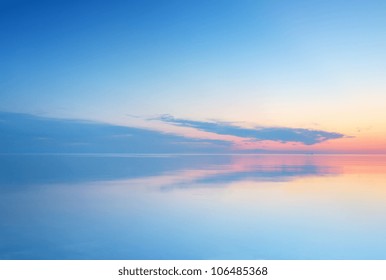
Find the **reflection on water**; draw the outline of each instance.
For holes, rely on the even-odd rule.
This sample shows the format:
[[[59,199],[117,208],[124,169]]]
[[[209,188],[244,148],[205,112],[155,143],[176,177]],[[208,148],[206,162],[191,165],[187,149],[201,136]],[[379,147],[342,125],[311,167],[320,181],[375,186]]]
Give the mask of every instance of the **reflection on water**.
[[[178,155],[147,156],[107,155],[1,155],[0,163],[0,259],[386,259],[386,156],[288,155],[236,155],[232,156]]]

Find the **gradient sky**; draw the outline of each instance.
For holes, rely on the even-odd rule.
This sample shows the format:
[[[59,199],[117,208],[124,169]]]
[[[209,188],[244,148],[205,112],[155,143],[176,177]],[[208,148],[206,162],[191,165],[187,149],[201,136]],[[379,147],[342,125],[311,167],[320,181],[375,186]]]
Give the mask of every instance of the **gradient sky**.
[[[94,120],[113,124],[144,127],[196,137],[233,141],[235,149],[252,149],[321,151],[334,152],[386,152],[386,1],[254,1],[250,0],[232,1],[223,0],[189,1],[113,1],[9,0],[0,2],[0,110],[50,117]],[[191,126],[183,127],[161,120],[164,113],[182,120],[219,123],[248,128],[277,128],[302,129],[344,136],[310,144],[293,141],[245,141],[236,135],[221,135],[208,131],[199,131]]]

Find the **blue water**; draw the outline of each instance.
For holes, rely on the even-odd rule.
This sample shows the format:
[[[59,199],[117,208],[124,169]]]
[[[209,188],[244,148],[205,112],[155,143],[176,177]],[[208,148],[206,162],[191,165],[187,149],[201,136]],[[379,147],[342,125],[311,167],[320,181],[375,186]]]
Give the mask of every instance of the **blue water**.
[[[97,155],[0,155],[0,259],[386,259],[386,156],[278,155]]]

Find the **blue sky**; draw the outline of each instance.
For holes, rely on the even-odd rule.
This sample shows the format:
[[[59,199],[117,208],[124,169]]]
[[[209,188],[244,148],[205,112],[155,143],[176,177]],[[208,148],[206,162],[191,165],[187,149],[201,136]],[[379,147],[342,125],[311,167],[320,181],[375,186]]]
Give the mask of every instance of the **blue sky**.
[[[386,73],[386,37],[384,31],[386,24],[386,2],[379,1],[162,1],[1,1],[0,6],[1,61],[0,70],[0,110],[56,117],[96,120],[116,124],[142,125],[130,119],[128,115],[140,116],[144,119],[169,113],[177,118],[201,121],[216,120],[249,124],[256,126],[298,128],[328,131],[352,136],[353,147],[370,141],[381,143],[386,138],[384,105],[386,101],[384,77]],[[371,131],[363,136],[364,131],[370,127]],[[337,149],[347,145],[343,142]]]

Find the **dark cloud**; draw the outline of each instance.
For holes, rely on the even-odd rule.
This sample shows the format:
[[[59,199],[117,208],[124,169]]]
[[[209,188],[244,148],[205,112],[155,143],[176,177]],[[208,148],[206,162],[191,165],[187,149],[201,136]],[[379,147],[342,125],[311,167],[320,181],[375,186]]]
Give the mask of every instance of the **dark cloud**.
[[[175,118],[169,115],[164,115],[158,118],[158,119],[162,121],[184,127],[191,127],[203,131],[224,135],[229,135],[252,139],[255,141],[262,141],[267,140],[281,142],[295,142],[307,145],[311,145],[333,139],[337,139],[345,137],[342,133],[330,132],[319,130],[315,130],[299,128],[273,127],[244,128],[227,123],[219,122],[206,122],[190,120],[180,119]]]

